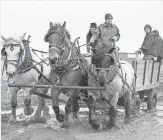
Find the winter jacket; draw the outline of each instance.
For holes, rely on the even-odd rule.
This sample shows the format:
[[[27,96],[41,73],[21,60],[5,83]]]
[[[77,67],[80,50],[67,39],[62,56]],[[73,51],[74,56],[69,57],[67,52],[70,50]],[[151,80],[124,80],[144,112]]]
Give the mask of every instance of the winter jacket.
[[[140,49],[142,50],[143,54],[148,55],[148,49],[153,45],[154,39],[154,33],[152,32],[148,34],[147,34],[144,39],[143,43]]]
[[[99,25],[97,29],[93,35],[91,39],[96,40],[98,40],[97,44],[98,45],[94,48],[98,50],[103,47],[107,45],[108,47],[109,45],[109,47],[113,45],[114,42],[111,38],[115,36],[119,37],[118,38],[119,41],[120,35],[119,30],[117,26],[114,24],[108,24],[104,23],[100,25]]]
[[[156,57],[161,56],[161,55],[163,48],[163,43],[162,45],[163,39],[159,36],[159,32],[155,30],[154,40],[151,47],[148,49],[148,54],[152,55]],[[163,58],[163,53],[162,56]]]

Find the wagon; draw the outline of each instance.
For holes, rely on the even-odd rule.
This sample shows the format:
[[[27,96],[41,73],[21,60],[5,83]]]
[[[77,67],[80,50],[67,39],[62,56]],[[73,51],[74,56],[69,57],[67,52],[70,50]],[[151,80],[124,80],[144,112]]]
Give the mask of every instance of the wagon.
[[[155,88],[159,87],[163,81],[163,61],[162,63],[160,62],[146,60],[139,60],[137,59],[137,55],[134,53],[128,53],[118,52],[117,55],[120,60],[125,60],[131,63],[134,69],[135,73],[134,94],[135,93],[137,93],[133,95],[138,95],[142,102],[143,101],[147,101],[147,109],[150,110],[154,110],[156,109],[157,99],[157,93],[155,92]],[[43,88],[57,88],[64,89],[62,88],[71,89],[80,89],[99,90],[105,90],[105,88],[103,87],[91,87],[73,86],[65,86],[47,85],[33,85],[35,86],[27,85],[21,85],[9,84],[10,87],[24,87]],[[45,95],[36,92],[32,94],[34,94],[45,98],[52,99],[52,97],[47,95]],[[60,101],[65,102],[67,102],[61,99]],[[136,96],[134,96],[135,99]]]
[[[135,75],[135,91],[140,97],[141,101],[147,101],[147,109],[150,110],[154,110],[156,109],[157,99],[157,93],[155,90],[156,88],[160,86],[163,81],[163,62],[159,62],[152,60],[139,60],[137,54],[133,53],[127,53],[119,52],[117,54],[120,60],[125,60],[131,63],[134,69]]]

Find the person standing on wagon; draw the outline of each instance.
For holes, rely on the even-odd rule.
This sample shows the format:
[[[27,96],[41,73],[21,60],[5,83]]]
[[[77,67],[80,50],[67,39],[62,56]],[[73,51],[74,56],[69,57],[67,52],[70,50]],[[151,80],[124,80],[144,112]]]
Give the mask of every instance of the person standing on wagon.
[[[86,43],[89,43],[91,38],[92,38],[92,37],[94,33],[97,28],[97,24],[95,23],[90,23],[90,28],[88,33],[87,34],[86,39]],[[90,46],[91,48],[95,48],[95,47],[97,44],[97,39],[95,42],[91,44],[86,46],[87,48],[87,53],[90,53]]]
[[[97,41],[97,45],[93,49],[94,54],[93,55],[91,64],[92,64],[93,71],[96,73],[96,67],[95,63],[99,63],[97,62],[95,62],[93,58],[96,53],[97,52],[102,50],[107,47],[108,49],[114,47],[114,43],[120,39],[120,35],[118,27],[114,24],[112,23],[113,17],[110,13],[109,13],[105,15],[105,21],[104,23],[99,25],[97,29],[94,33],[91,39],[90,40],[89,44],[93,44],[96,40]],[[115,56],[113,53],[113,57],[115,58]]]
[[[120,37],[120,35],[118,27],[114,24],[112,23],[113,17],[113,16],[109,13],[105,15],[105,21],[104,23],[99,25],[97,29],[90,40],[90,44],[92,44],[97,40],[98,40],[97,44],[95,48],[97,50],[98,50],[104,47],[104,46],[113,47],[114,42],[119,41]]]
[[[147,24],[147,25],[144,26],[144,30],[146,34],[144,38],[143,44],[142,44],[141,48],[138,48],[140,49],[135,52],[138,53],[138,54],[142,52],[144,55],[143,60],[153,60],[154,58],[154,56],[150,54],[149,55],[148,49],[152,47],[154,40],[155,36],[153,32],[152,31],[152,27],[151,26]]]

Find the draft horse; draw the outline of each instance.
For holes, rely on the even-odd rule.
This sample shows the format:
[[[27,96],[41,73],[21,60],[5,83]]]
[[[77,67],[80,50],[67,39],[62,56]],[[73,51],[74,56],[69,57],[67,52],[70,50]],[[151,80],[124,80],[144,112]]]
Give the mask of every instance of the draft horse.
[[[61,25],[58,23],[54,24],[50,21],[50,27],[46,35],[45,36],[44,41],[49,43],[49,60],[51,65],[50,80],[51,81],[53,85],[70,86],[87,86],[87,81],[85,77],[85,73],[83,69],[82,71],[80,60],[78,56],[78,52],[76,47],[75,44],[70,41],[70,33],[65,29],[66,23],[65,21],[63,25]],[[79,109],[77,100],[78,98],[77,94],[78,90],[79,89],[59,89],[53,88],[51,89],[52,101],[52,106],[54,111],[56,115],[56,118],[59,122],[63,122],[62,127],[68,127],[68,123],[70,112],[71,114],[72,108],[70,108],[74,105],[73,110],[76,114]],[[60,111],[58,101],[59,100],[59,96],[61,92],[66,94],[66,92],[68,96],[68,100],[65,107],[65,117]],[[83,93],[86,94],[86,91]]]
[[[25,40],[24,38],[25,34],[23,36],[17,39],[18,38],[9,37],[11,38],[6,38],[2,36],[1,37],[3,40],[3,47],[0,54],[6,57],[4,64],[6,71],[7,76],[8,74],[8,83],[17,84],[27,84],[31,85],[40,84],[46,84],[47,82],[45,79],[41,78],[39,73],[36,71],[40,70],[41,72],[41,68],[40,66],[36,67],[32,67],[34,66],[34,61],[33,61],[31,52],[29,46],[29,40]],[[16,87],[9,87],[9,91],[11,95],[11,114],[9,122],[16,123],[16,115],[17,99],[17,95],[18,91],[22,88]],[[49,111],[47,106],[46,106],[44,98],[40,97],[39,96],[38,106],[34,115],[31,119],[35,122],[42,121],[41,114],[42,110],[44,111],[43,114],[47,117],[45,118],[50,117]],[[31,115],[34,111],[30,104],[31,104],[31,88],[23,88],[26,92],[26,94],[24,102],[25,105],[24,112],[26,115]],[[47,78],[49,75],[50,71],[50,67],[44,67],[43,73]],[[48,90],[48,88],[44,88],[46,89],[33,89],[33,91],[42,92],[40,93],[47,94]]]
[[[97,77],[95,74],[91,74],[91,72],[88,76],[88,86],[95,87],[104,87],[107,89],[103,91],[92,90],[88,90],[88,103],[87,103],[89,110],[89,121],[92,126],[94,129],[103,128],[103,129],[112,128],[113,126],[117,126],[115,119],[116,119],[116,108],[118,101],[119,97],[124,99],[124,103],[123,103],[125,110],[125,122],[129,122],[130,114],[130,104],[132,93],[132,85],[134,81],[134,71],[132,65],[128,62],[124,61],[120,61],[120,63],[118,63],[118,59],[116,59],[114,49],[116,48],[112,47],[105,46],[101,49],[97,50],[95,50],[95,54],[93,55],[92,62],[96,66],[97,72],[96,71]],[[108,107],[109,113],[108,113],[110,120],[107,124],[101,123],[101,121],[96,117],[95,110],[95,103],[97,102],[102,103],[102,102],[106,104]]]

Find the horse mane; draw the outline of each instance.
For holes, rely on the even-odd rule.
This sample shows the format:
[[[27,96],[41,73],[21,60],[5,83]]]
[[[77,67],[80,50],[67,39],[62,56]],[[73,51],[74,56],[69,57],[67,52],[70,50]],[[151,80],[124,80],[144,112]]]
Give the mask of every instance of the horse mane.
[[[14,37],[10,37],[6,38],[6,41],[4,42],[13,42],[11,41],[18,43],[22,42],[21,41],[21,40]]]
[[[50,28],[48,31],[49,32],[45,35],[48,35],[52,33],[56,33],[54,32],[56,31],[63,26],[59,23],[54,23]],[[69,40],[71,39],[71,35],[69,31],[66,29],[64,30]]]

